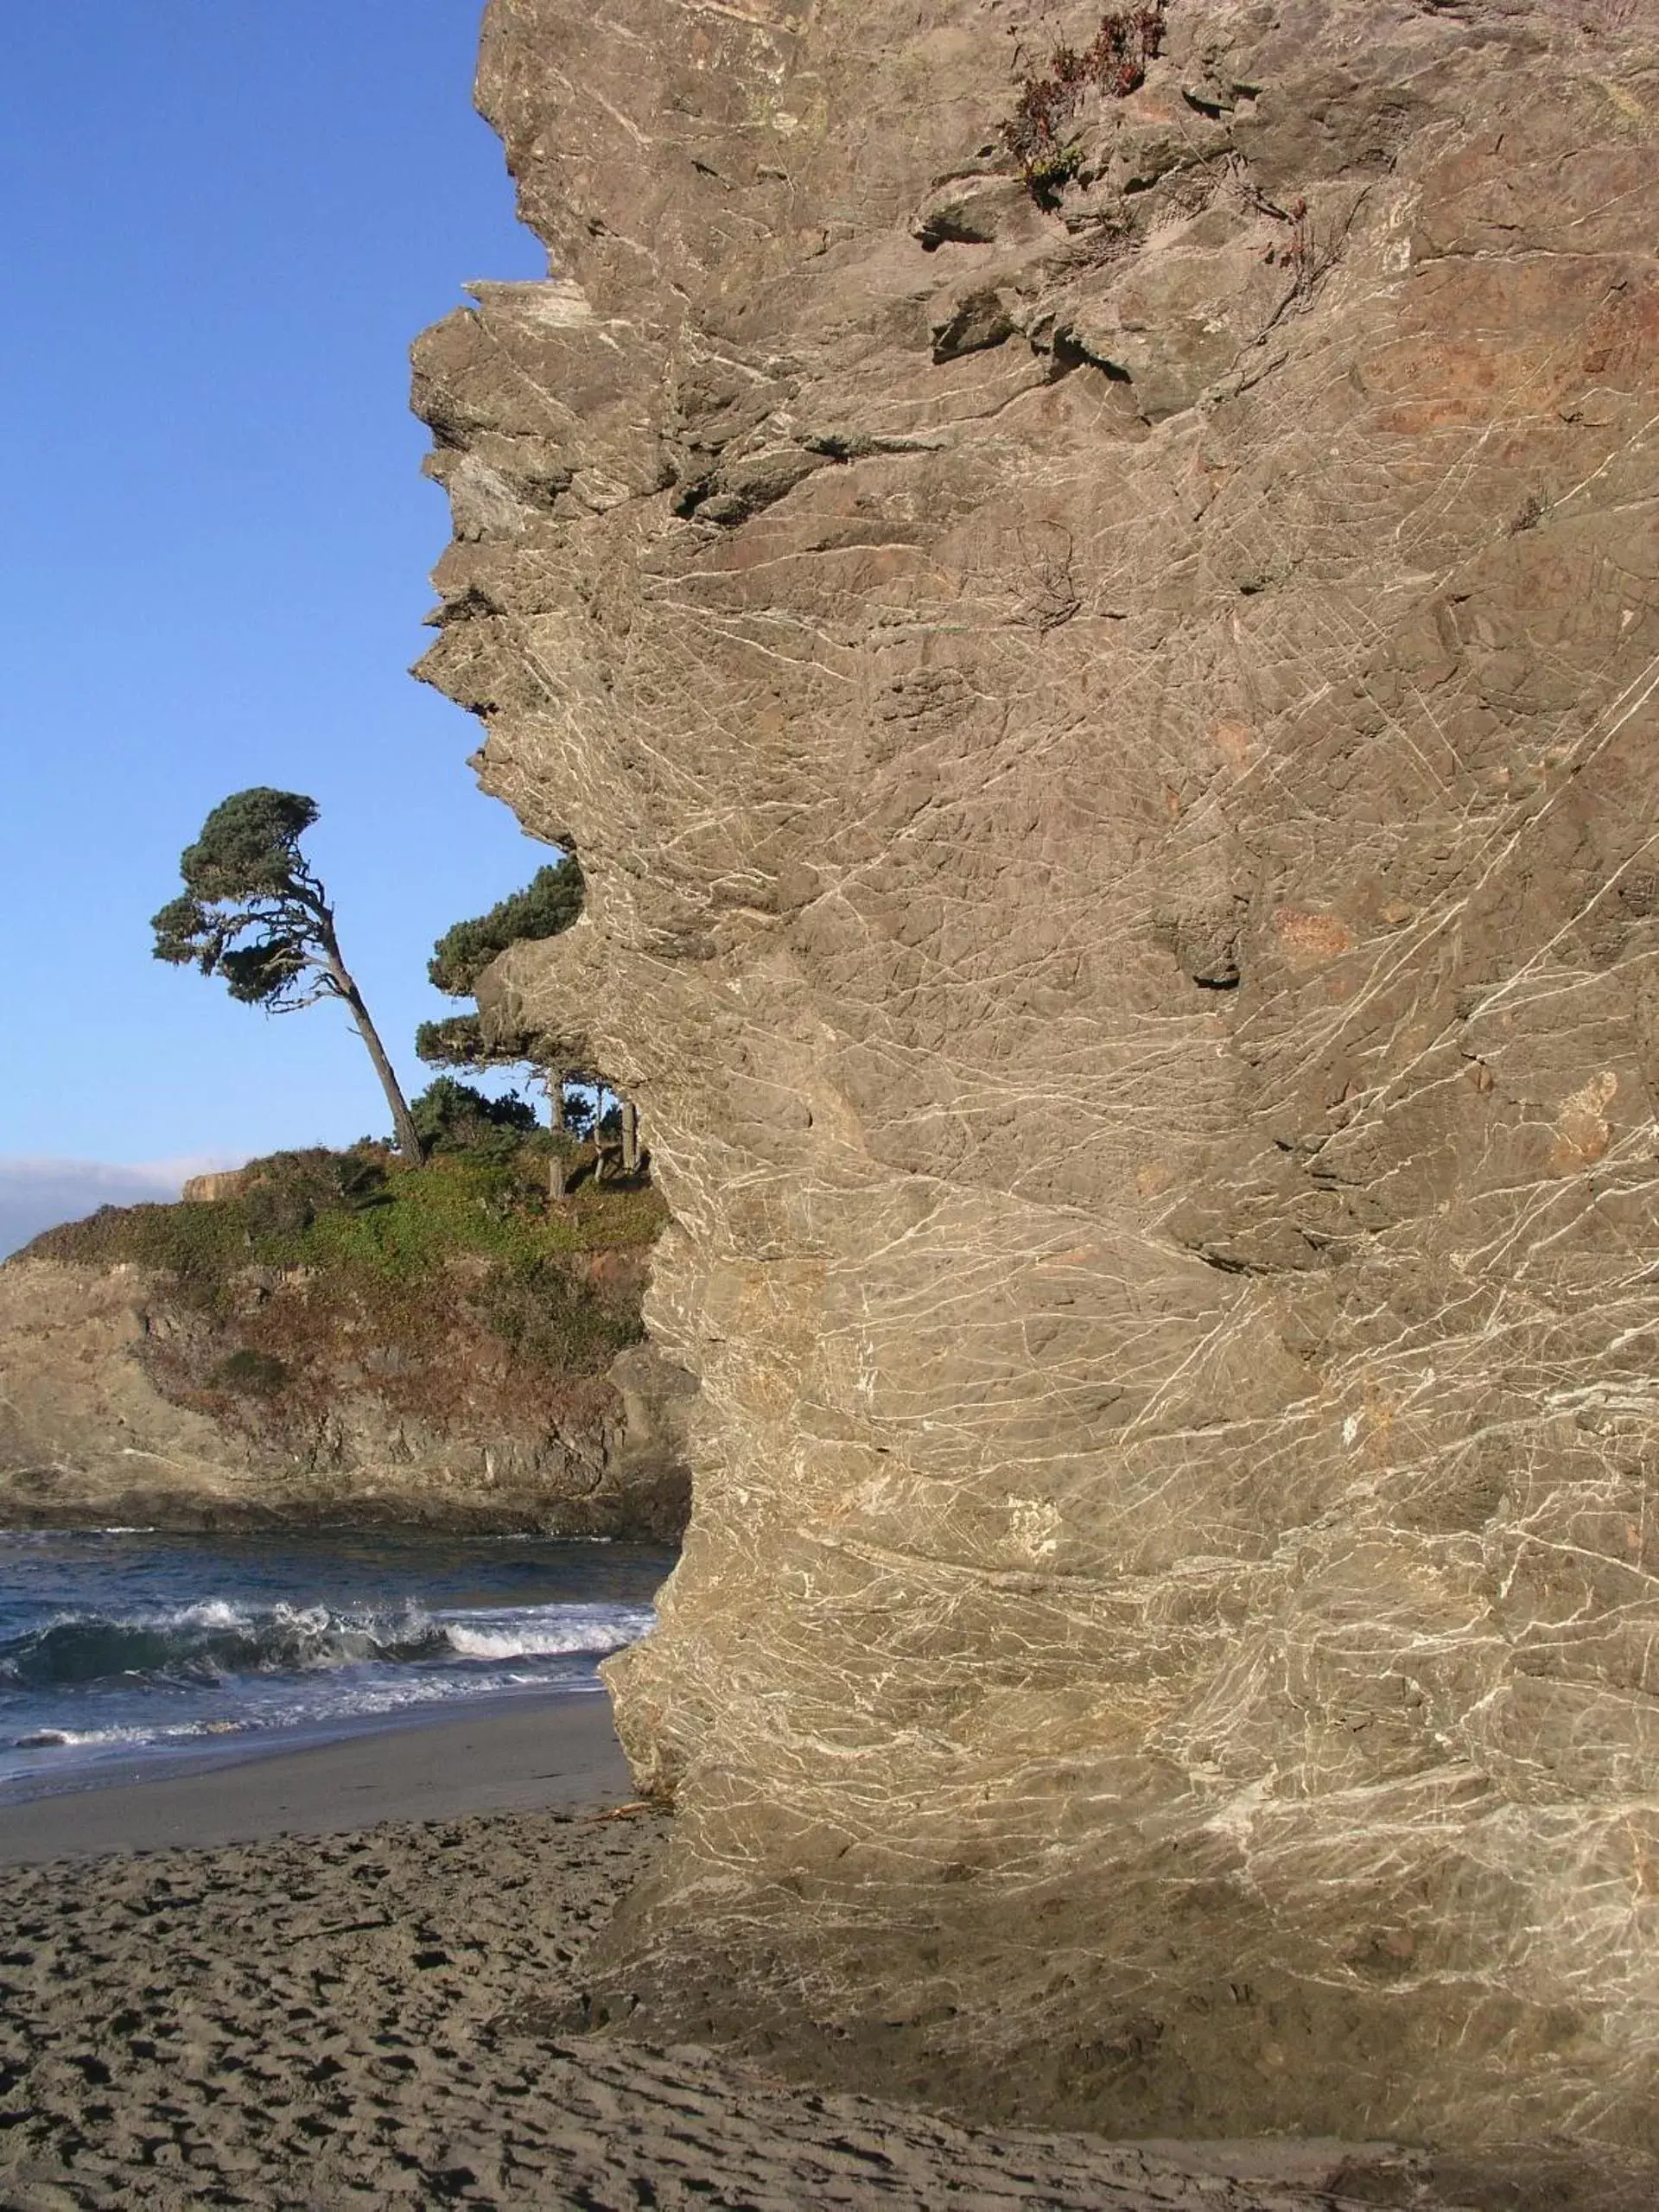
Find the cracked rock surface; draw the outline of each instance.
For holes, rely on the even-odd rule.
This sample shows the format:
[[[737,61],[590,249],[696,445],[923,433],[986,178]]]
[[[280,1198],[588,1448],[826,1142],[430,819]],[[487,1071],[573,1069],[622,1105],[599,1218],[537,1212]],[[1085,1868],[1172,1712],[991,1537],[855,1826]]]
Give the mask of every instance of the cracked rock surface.
[[[480,83],[556,278],[492,286],[419,341],[415,389],[456,515],[428,677],[483,718],[485,786],[582,855],[590,895],[578,927],[498,963],[484,997],[547,1028],[577,1021],[640,1112],[676,1224],[658,1249],[649,1326],[700,1382],[692,1533],[655,1636],[612,1669],[635,1770],[679,1808],[672,1846],[609,1936],[599,2002],[839,2081],[885,2077],[970,2112],[1123,2134],[1394,2136],[1434,2146],[1440,2188],[1482,2204],[1650,2202],[1659,2026],[1659,1530],[1654,1498],[1659,896],[1654,244],[1659,87],[1653,0],[1172,0],[1141,86],[1077,90],[1058,175],[1029,190],[1001,130],[1057,36],[1086,47],[1099,15],[972,0],[689,5],[493,0]]]

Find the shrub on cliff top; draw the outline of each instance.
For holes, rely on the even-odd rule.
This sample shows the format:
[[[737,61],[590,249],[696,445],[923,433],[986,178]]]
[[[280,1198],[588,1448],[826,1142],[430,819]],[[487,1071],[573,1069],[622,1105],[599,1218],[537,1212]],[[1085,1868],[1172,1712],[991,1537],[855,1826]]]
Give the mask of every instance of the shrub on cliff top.
[[[275,1154],[244,1170],[240,1200],[247,1230],[255,1236],[290,1233],[304,1230],[321,1214],[341,1207],[352,1210],[383,1201],[387,1178],[385,1154],[365,1146],[340,1153],[321,1147]]]
[[[573,1274],[569,1262],[551,1255],[493,1269],[480,1288],[478,1302],[493,1331],[518,1357],[543,1364],[594,1370],[607,1365],[615,1354],[643,1334],[636,1293],[618,1293]]]
[[[284,1362],[270,1354],[244,1347],[233,1351],[219,1363],[211,1379],[215,1386],[237,1393],[264,1396],[271,1395],[283,1389],[289,1377]]]
[[[413,1101],[410,1111],[416,1128],[429,1153],[465,1153],[505,1163],[513,1156],[524,1137],[537,1127],[534,1109],[516,1096],[493,1100],[475,1088],[448,1077],[439,1077]]]

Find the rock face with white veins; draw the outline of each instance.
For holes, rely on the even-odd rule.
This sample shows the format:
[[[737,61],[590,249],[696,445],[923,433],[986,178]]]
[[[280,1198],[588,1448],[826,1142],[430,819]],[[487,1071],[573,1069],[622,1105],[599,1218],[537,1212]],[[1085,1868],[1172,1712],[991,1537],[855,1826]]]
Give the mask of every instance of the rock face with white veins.
[[[558,281],[492,286],[419,342],[416,391],[457,518],[429,677],[483,716],[485,785],[582,855],[590,896],[580,925],[499,963],[486,993],[590,1039],[640,1112],[676,1225],[658,1250],[649,1325],[702,1382],[693,1529],[656,1635],[613,1669],[621,1726],[642,1781],[678,1803],[672,1851],[616,1930],[597,2012],[637,2000],[663,2032],[729,2035],[784,2063],[1107,2133],[1346,2133],[1436,2142],[1465,2202],[1646,2204],[1659,2126],[1659,1570],[1655,1054],[1659,1046],[1659,550],[1655,533],[1659,79],[1654,0],[1176,0],[1144,16],[1145,68],[1063,85],[1054,161],[1027,178],[1001,126],[1101,16],[993,1],[493,2],[480,86]]]

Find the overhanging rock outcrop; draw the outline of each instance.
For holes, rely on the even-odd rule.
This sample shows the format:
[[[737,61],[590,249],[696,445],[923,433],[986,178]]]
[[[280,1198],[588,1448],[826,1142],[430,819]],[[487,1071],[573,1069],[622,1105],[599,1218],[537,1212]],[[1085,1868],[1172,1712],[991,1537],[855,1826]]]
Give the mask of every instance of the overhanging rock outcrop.
[[[620,1724],[640,1776],[680,1807],[672,1854],[613,1935],[609,1981],[659,2023],[992,2110],[1127,2133],[1308,2130],[1430,2140],[1470,2202],[1640,2202],[1659,2113],[1659,1572],[1655,1052],[1659,1043],[1655,9],[1605,0],[1172,0],[1133,33],[1157,52],[1109,79],[1054,67],[1051,41],[1088,48],[1102,18],[958,0],[723,7],[493,0],[480,83],[557,281],[490,287],[419,343],[416,388],[457,518],[429,677],[484,718],[484,784],[583,859],[588,911],[563,938],[511,953],[495,979],[550,1026],[579,1024],[640,1109],[676,1224],[658,1250],[651,1329],[702,1380],[693,1529],[655,1636],[613,1669]],[[1052,155],[1021,168],[1002,125],[1054,81]]]

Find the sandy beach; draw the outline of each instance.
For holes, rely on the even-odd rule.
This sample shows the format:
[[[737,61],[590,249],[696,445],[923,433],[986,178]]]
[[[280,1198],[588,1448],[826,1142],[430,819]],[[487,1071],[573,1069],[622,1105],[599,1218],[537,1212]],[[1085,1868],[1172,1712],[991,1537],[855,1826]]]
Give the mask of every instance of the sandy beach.
[[[0,1812],[0,2202],[10,2212],[68,2212],[68,2208],[470,2204],[637,2211],[637,2208],[1044,2207],[1171,2212],[1309,2212],[1351,2201],[1330,2190],[1345,2162],[1338,2146],[1122,2146],[1081,2138],[977,2131],[878,2100],[805,2091],[694,2047],[654,2050],[575,2030],[582,1952],[666,1831],[664,1816],[630,1804],[605,1699],[595,1695],[175,1776],[64,1794]]]

